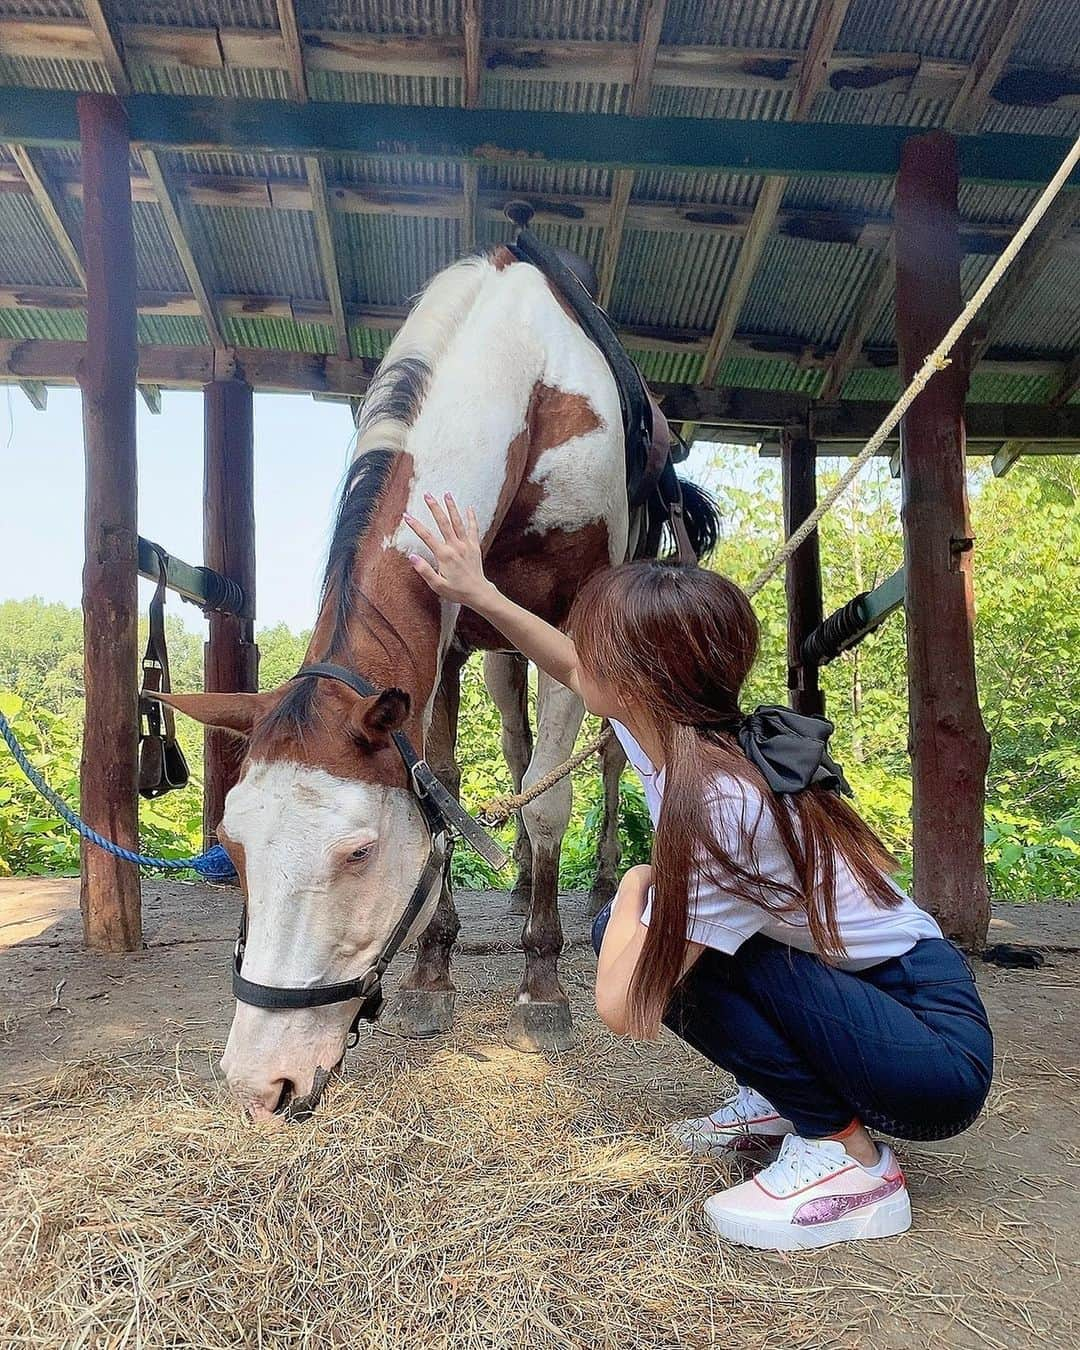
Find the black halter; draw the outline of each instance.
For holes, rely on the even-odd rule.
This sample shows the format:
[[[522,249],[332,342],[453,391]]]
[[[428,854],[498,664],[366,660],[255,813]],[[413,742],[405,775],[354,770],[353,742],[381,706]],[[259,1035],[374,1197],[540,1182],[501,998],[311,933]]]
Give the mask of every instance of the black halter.
[[[247,933],[247,905],[243,909],[233,964],[233,994],[238,1001],[270,1010],[294,1010],[312,1008],[359,999],[360,1005],[349,1031],[354,1042],[360,1020],[375,1021],[383,1004],[382,977],[436,887],[441,884],[451,834],[455,832],[497,870],[509,861],[501,847],[481,828],[437,778],[424,759],[418,756],[405,734],[397,730],[391,734],[428,829],[430,844],[428,856],[411,896],[373,965],[361,977],[331,984],[296,987],[271,986],[250,981],[241,974]],[[337,680],[366,698],[378,692],[366,679],[339,665],[320,663],[302,668],[293,678],[319,677]]]

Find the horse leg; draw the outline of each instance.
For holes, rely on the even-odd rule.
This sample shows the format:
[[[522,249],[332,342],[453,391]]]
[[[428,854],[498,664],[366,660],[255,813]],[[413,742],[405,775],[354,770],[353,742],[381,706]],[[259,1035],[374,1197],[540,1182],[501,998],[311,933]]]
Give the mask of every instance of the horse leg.
[[[542,1051],[567,1049],[573,1040],[569,1003],[558,977],[558,961],[564,942],[558,907],[559,861],[563,837],[569,821],[572,799],[569,775],[521,810],[533,852],[533,872],[530,908],[522,936],[525,959],[524,977],[508,1021],[507,1040],[519,1050]],[[537,747],[525,776],[526,788],[570,756],[585,711],[579,697],[542,673],[539,677]]]
[[[455,991],[450,972],[450,956],[460,930],[460,922],[453,900],[450,878],[452,846],[447,856],[439,899],[432,918],[418,940],[415,960],[380,1018],[380,1023],[396,1034],[414,1038],[427,1038],[449,1031],[453,1025]],[[459,793],[461,774],[455,756],[455,748],[460,697],[460,673],[463,662],[452,652],[447,655],[426,741],[426,758],[439,779],[456,797]]]
[[[622,771],[627,762],[626,755],[617,739],[612,734],[601,752],[601,768],[604,799],[604,815],[597,848],[597,870],[590,895],[589,914],[595,917],[613,898],[617,889],[621,847],[619,836],[619,787]]]
[[[500,713],[502,750],[511,774],[515,793],[520,792],[524,775],[533,753],[534,745],[528,710],[528,661],[518,653],[489,652],[484,655],[483,667],[485,684]],[[516,874],[515,883],[510,895],[509,914],[528,914],[532,885],[532,849],[520,813],[515,816],[515,842],[513,852]]]

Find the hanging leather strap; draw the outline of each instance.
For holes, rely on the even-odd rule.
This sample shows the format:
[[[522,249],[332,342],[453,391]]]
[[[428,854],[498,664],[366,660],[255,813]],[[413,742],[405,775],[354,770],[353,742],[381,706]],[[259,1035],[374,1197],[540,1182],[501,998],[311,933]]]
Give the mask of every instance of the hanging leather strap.
[[[187,785],[189,777],[188,767],[176,737],[175,716],[172,708],[156,699],[140,697],[139,710],[146,729],[140,735],[139,790],[143,796],[151,799]],[[142,689],[152,694],[172,692],[165,629],[165,597],[167,574],[167,555],[160,545],[150,544],[158,559],[158,581],[149,606],[148,640],[142,661]]]

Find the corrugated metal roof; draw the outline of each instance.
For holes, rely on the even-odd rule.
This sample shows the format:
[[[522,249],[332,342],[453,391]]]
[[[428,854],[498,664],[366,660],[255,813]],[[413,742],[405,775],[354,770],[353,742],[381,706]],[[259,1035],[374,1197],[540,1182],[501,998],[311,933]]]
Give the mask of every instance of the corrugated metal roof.
[[[229,316],[224,319],[222,325],[225,338],[231,344],[248,347],[278,349],[330,355],[336,351],[335,333],[326,325],[297,322],[291,319],[263,317],[255,318]]]
[[[139,92],[189,96],[207,96],[261,99],[283,99],[291,96],[291,88],[288,75],[284,70],[231,67],[209,69],[162,65],[151,66],[138,63],[131,66],[132,81]]]
[[[712,328],[740,242],[730,237],[705,234],[657,234],[629,228],[623,236],[612,308],[613,315],[622,323],[703,330]]]
[[[314,99],[335,102],[381,102],[391,104],[433,106],[459,106],[462,98],[462,81],[457,77],[399,75],[374,72],[344,72],[316,70],[309,72],[309,88]]]
[[[139,340],[148,344],[186,346],[191,345],[200,346],[209,344],[209,338],[202,319],[192,316],[156,315],[138,315],[138,332]]]
[[[708,333],[714,322],[741,243],[730,235],[634,228],[624,231],[612,310],[619,323]],[[305,211],[183,205],[193,250],[216,292],[326,299],[311,215]],[[823,244],[784,235],[768,241],[740,319],[740,330],[829,347],[839,340],[876,254],[844,244]],[[461,250],[460,219],[340,211],[333,218],[343,288],[349,304],[401,306]],[[994,8],[993,0],[853,0],[838,45],[838,51],[911,51],[957,63],[972,59]],[[820,0],[668,0],[663,42],[802,51]],[[636,42],[648,0],[505,0],[483,7],[487,40]],[[1080,342],[1080,262],[1062,255],[1027,290],[993,334],[995,343],[1035,357],[1071,354]],[[298,0],[300,27],[362,34],[461,37],[463,0]],[[600,56],[594,81],[511,79],[501,67],[484,72],[481,99],[492,107],[608,113],[624,111],[629,87]],[[74,284],[29,197],[0,192],[0,272],[9,284]],[[109,15],[122,23],[278,30],[277,0],[110,0]],[[311,71],[309,84],[316,99],[447,105],[461,101],[461,77]],[[291,92],[285,71],[233,68],[204,70],[135,60],[132,71],[139,88],[186,94],[286,98]],[[480,191],[566,198],[608,199],[612,175],[601,168],[500,160],[480,167]],[[324,161],[330,182],[441,194],[435,210],[460,197],[464,177],[460,165],[339,156]],[[709,89],[689,83],[654,87],[651,111],[671,116],[777,119],[789,113],[790,92],[782,89]],[[811,113],[822,122],[934,125],[944,122],[947,103],[893,92],[826,90]],[[1012,57],[1013,67],[1034,64],[1055,71],[1080,68],[1080,9],[1075,0],[1041,0]],[[637,173],[633,201],[752,207],[762,180],[739,174]],[[795,178],[788,183],[783,205],[887,218],[892,210],[892,181]],[[138,283],[144,290],[187,291],[188,285],[156,205],[135,204]],[[169,173],[303,181],[301,156],[192,152],[167,156]],[[225,320],[228,339],[249,345],[327,352],[335,345],[330,327],[256,316]],[[108,89],[103,65],[0,57],[0,83]],[[961,215],[974,225],[1018,223],[1036,195],[1033,190],[963,184]],[[982,124],[988,129],[1064,135],[1080,130],[1080,108],[990,106]],[[822,373],[764,357],[727,360],[720,381],[813,392]],[[655,349],[637,354],[653,380],[694,380],[700,373],[701,353]],[[599,262],[604,231],[571,220],[538,227],[544,237]],[[144,316],[139,323],[143,341],[202,342],[207,339],[199,319]],[[1048,397],[1050,377],[975,376],[979,397]],[[69,311],[0,311],[9,330],[46,335],[82,322]],[[0,0],[0,15],[81,17],[78,0]],[[77,148],[38,152],[45,169],[71,177],[80,164]],[[847,391],[877,389],[896,394],[894,372],[856,371]],[[355,327],[356,351],[378,356],[390,338],[386,331]],[[508,238],[510,225],[483,214],[476,225],[480,242]],[[968,295],[991,262],[986,255],[963,261],[964,291]],[[874,324],[871,343],[893,343],[892,299]],[[65,196],[60,206],[77,236],[82,205]]]
[[[915,52],[920,54],[969,61],[974,57],[994,7],[983,0],[910,0],[902,5],[893,0],[852,0],[837,44],[839,50],[859,52],[881,51]]]
[[[354,353],[358,356],[381,360],[390,344],[393,334],[386,330],[366,328],[360,325],[350,325],[350,335]]]
[[[701,354],[672,352],[664,350],[635,350],[633,356],[646,380],[655,383],[695,384],[699,381],[702,359]]]
[[[485,6],[484,33],[490,38],[558,41],[573,40],[634,42],[637,37],[644,0],[561,0],[501,0],[496,4]]]
[[[461,251],[459,220],[377,215],[357,215],[341,214],[335,218],[335,236],[346,304],[401,306],[421,290],[433,274],[456,259]]]
[[[20,340],[38,338],[57,340],[84,340],[86,336],[86,313],[69,310],[13,309],[0,308],[0,337]]]
[[[747,332],[805,338],[810,343],[832,346],[838,342],[858,302],[876,256],[873,252],[841,244],[774,237],[767,242],[741,314],[739,327]]]
[[[275,0],[171,0],[171,4],[158,0],[110,0],[108,8],[110,15],[115,22],[170,26],[231,27],[242,28],[276,28],[278,23]]]
[[[1060,352],[1064,359],[1080,348],[1080,257],[1060,256],[1051,259],[1038,275],[1029,282],[994,332],[994,343],[1023,350],[1040,349]]]
[[[33,200],[27,196],[0,193],[0,281],[17,284],[70,286],[78,283],[56,246]]]
[[[462,28],[462,11],[460,0],[378,0],[297,0],[298,21],[302,28],[338,31],[358,31],[376,34],[447,35],[460,33]]]
[[[669,43],[802,49],[809,39],[819,0],[748,0],[745,4],[732,0],[672,0],[667,9],[663,32],[663,42]]]
[[[304,299],[325,298],[312,215],[301,211],[274,212],[227,207],[190,207],[189,239],[196,257],[202,262],[209,283],[214,291],[223,294],[287,295]]]

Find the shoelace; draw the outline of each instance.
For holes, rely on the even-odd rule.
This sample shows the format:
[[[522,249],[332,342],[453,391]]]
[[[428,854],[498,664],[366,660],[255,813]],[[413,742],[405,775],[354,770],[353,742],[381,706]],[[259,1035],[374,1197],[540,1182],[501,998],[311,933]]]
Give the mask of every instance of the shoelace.
[[[837,1169],[838,1163],[836,1158],[820,1144],[806,1140],[796,1135],[787,1135],[778,1158],[758,1174],[759,1180],[772,1192],[779,1195],[788,1194],[824,1177]]]
[[[708,1118],[717,1126],[745,1125],[747,1121],[760,1114],[759,1105],[751,1088],[741,1084],[736,1093],[724,1101]]]

